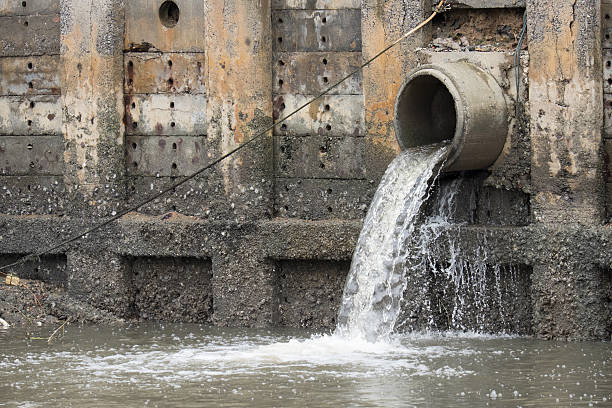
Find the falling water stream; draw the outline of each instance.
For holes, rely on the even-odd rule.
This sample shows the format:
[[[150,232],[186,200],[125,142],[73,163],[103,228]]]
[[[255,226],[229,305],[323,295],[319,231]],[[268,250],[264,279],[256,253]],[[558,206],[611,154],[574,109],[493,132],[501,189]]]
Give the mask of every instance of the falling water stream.
[[[144,324],[119,328],[69,326],[64,337],[51,344],[27,339],[22,329],[0,329],[0,406],[19,407],[169,407],[346,407],[471,407],[484,405],[510,407],[609,406],[612,398],[612,349],[609,343],[575,343],[549,342],[504,334],[492,335],[467,331],[480,328],[483,320],[462,305],[468,292],[476,300],[493,285],[501,295],[500,275],[488,280],[486,254],[471,267],[453,252],[445,265],[437,264],[428,246],[445,236],[451,249],[455,242],[449,227],[457,184],[453,182],[440,193],[434,214],[423,218],[420,214],[449,149],[443,144],[404,151],[390,165],[376,193],[359,238],[347,282],[335,333],[321,334],[289,329],[226,329],[194,325]],[[449,292],[449,327],[458,331],[397,332],[397,326],[411,327],[401,309],[417,306],[427,321],[433,309],[425,292],[405,300],[407,287],[427,287],[424,269],[450,281],[454,289]]]

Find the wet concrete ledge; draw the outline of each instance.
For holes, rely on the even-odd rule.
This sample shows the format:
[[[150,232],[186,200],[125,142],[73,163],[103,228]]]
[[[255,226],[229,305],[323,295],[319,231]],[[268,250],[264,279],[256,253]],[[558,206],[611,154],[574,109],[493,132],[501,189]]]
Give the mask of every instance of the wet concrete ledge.
[[[93,251],[126,256],[186,256],[209,257],[222,250],[224,252],[249,247],[258,250],[262,257],[276,259],[304,259],[347,260],[351,258],[361,227],[361,220],[330,220],[312,221],[289,219],[278,219],[247,223],[212,222],[170,213],[160,216],[128,215],[113,224],[53,253],[60,254],[68,251]],[[468,257],[478,247],[483,248],[491,262],[533,264],[566,260],[576,257],[604,268],[612,268],[612,225],[592,226],[575,225],[549,226],[540,224],[522,227],[462,226],[453,227],[440,237],[432,251],[437,258],[444,259],[448,252],[450,235],[455,246],[459,246]],[[74,235],[90,225],[80,220],[49,216],[11,216],[1,215],[0,220],[0,254],[21,254],[34,252]]]

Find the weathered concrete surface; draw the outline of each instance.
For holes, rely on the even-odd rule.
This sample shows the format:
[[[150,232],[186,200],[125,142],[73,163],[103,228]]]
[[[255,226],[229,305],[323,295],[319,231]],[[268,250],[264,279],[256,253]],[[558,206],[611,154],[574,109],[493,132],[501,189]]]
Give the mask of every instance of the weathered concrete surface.
[[[207,133],[209,140],[218,144],[220,152],[225,153],[253,137],[272,122],[272,77],[269,66],[272,57],[270,0],[255,2],[248,0],[212,0],[207,3],[206,36],[208,64],[209,97],[206,112],[209,124]],[[238,325],[253,324],[262,326],[271,320],[272,313],[273,275],[273,266],[259,255],[249,244],[242,243],[220,253],[213,257],[213,270],[212,286],[214,301],[214,323],[224,325]],[[271,131],[250,149],[243,150],[224,161],[220,166],[226,203],[236,219],[257,219],[271,216],[272,159],[273,155]],[[249,227],[242,234],[250,236]],[[243,270],[249,270],[250,274],[244,274]]]
[[[123,178],[123,128],[120,123],[123,112],[122,78],[123,68],[122,38],[123,30],[123,0],[93,1],[63,0],[61,18],[61,53],[63,129],[66,148],[65,155],[65,183],[69,194],[73,196],[74,210],[79,212],[85,203],[86,212],[110,213],[114,207],[113,202],[123,194],[119,181]]]
[[[465,5],[504,8],[452,10],[315,105],[225,162],[105,228],[43,258],[39,271],[28,265],[15,272],[58,287],[54,309],[45,309],[45,315],[108,322],[106,317],[148,320],[194,321],[229,326],[287,325],[332,328],[342,285],[363,219],[380,175],[398,151],[392,124],[394,95],[409,69],[419,64],[465,60],[478,65],[496,78],[509,104],[510,127],[502,154],[491,168],[466,173],[458,195],[457,227],[449,232],[469,263],[485,252],[489,263],[520,272],[517,282],[510,277],[505,288],[516,282],[519,291],[502,302],[512,318],[499,324],[500,310],[492,307],[484,327],[566,339],[609,338],[612,289],[612,232],[603,222],[604,157],[599,150],[603,121],[601,74],[612,75],[599,58],[596,9],[586,1],[552,7],[535,0],[528,4],[530,28],[520,60],[520,90],[516,91],[513,54],[523,13],[513,1],[465,1]],[[0,99],[7,108],[0,137],[7,144],[0,177],[0,253],[6,262],[78,233],[111,213],[157,192],[242,143],[295,106],[325,89],[430,14],[432,1],[326,0],[211,0],[201,3],[179,0],[180,17],[176,25],[166,28],[159,19],[158,1],[61,1],[27,2],[30,11],[20,9],[20,2],[0,3],[0,45]],[[449,259],[449,241],[441,238],[431,249],[440,264]],[[436,282],[431,291],[442,310],[448,299],[438,296],[447,282]],[[48,152],[64,161],[36,167]],[[459,176],[451,172],[439,181],[444,186]],[[440,311],[436,320],[443,329],[448,316]],[[555,167],[551,152],[558,154],[559,170]],[[445,52],[458,42],[461,51]],[[546,201],[556,194],[561,200]],[[521,102],[514,110],[518,92]]]
[[[532,158],[531,172],[533,193],[531,205],[535,221],[547,225],[561,223],[600,224],[604,217],[604,194],[602,148],[602,87],[601,32],[599,3],[580,1],[573,3],[554,4],[534,0],[527,3],[530,38],[530,69],[529,73]],[[540,337],[605,337],[605,328],[610,318],[599,268],[586,258],[580,256],[568,258],[555,247],[554,256],[547,262],[538,262],[534,265],[533,278],[535,330]]]
[[[428,38],[429,27],[426,27],[401,43],[364,69],[363,73],[366,139],[366,166],[371,178],[377,182],[392,159],[400,151],[395,137],[393,122],[393,108],[396,95],[406,73],[417,65],[413,49],[423,46]],[[368,60],[380,51],[383,46],[390,43],[415,26],[431,13],[431,2],[427,0],[393,1],[363,0],[361,18],[364,60]]]

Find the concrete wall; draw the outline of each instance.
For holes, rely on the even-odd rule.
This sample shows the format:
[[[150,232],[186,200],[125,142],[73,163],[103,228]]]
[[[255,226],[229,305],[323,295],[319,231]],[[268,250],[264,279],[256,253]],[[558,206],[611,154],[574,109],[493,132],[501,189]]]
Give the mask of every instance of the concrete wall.
[[[228,160],[106,228],[44,258],[38,274],[29,268],[16,273],[63,285],[71,296],[122,317],[146,320],[193,321],[222,325],[259,326],[333,327],[345,277],[363,216],[384,169],[399,150],[393,128],[393,102],[407,71],[421,64],[468,60],[492,74],[505,92],[511,117],[505,148],[493,167],[465,173],[459,197],[458,241],[467,253],[477,245],[485,246],[490,262],[504,265],[518,281],[508,293],[508,327],[487,325],[486,329],[528,333],[547,338],[609,338],[612,331],[610,234],[612,176],[607,166],[612,156],[612,67],[612,3],[529,0],[455,1],[453,8],[327,95]],[[69,236],[157,192],[237,146],[325,89],[431,13],[432,0],[209,0],[201,2],[173,0],[179,12],[160,10],[163,0],[46,0],[34,2],[6,2],[0,6],[0,259],[7,262]],[[516,67],[514,54],[526,7],[529,32]],[[445,243],[431,249],[445,261]],[[440,183],[450,183],[459,174],[445,174]],[[503,312],[492,310],[490,322]]]

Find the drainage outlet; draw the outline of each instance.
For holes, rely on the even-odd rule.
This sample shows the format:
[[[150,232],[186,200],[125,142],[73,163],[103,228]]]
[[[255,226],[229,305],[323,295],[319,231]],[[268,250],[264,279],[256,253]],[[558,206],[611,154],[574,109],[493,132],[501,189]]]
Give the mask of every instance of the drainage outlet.
[[[475,65],[463,62],[444,64],[424,65],[411,72],[401,87],[396,99],[395,108],[395,128],[399,145],[403,149],[437,143],[447,140],[451,142],[451,149],[444,171],[455,171],[483,169],[493,164],[502,151],[508,132],[508,120],[506,103],[502,89],[491,75]]]

